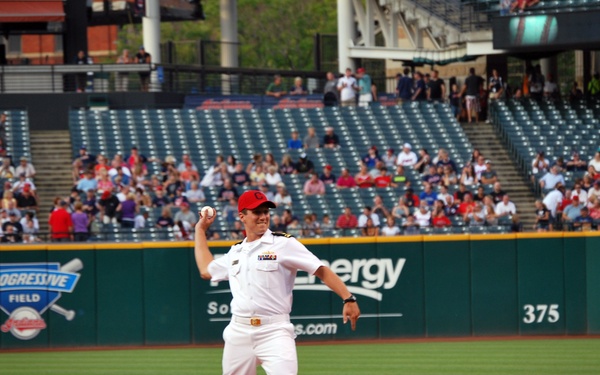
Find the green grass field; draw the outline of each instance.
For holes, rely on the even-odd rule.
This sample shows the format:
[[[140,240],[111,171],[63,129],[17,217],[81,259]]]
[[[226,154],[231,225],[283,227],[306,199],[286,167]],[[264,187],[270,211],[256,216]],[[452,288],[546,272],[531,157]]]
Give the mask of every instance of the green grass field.
[[[547,374],[600,374],[600,339],[559,339],[548,340],[482,341],[458,342],[429,342],[378,344],[354,344],[298,346],[300,368],[299,375],[372,374],[414,374],[501,374],[506,375]],[[0,373],[8,375],[117,375],[220,374],[221,349],[211,348],[186,348],[182,349],[159,349],[104,351],[12,353],[0,353]]]

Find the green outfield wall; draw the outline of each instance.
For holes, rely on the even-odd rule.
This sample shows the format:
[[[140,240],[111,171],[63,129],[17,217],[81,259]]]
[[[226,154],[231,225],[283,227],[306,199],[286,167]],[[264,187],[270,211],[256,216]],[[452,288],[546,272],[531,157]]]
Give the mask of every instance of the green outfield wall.
[[[357,331],[353,332],[341,320],[342,302],[313,276],[299,272],[295,288],[292,319],[299,340],[325,340],[524,335],[575,335],[600,334],[600,235],[588,233],[548,233],[547,234],[418,236],[369,238],[309,239],[301,241],[335,271],[358,298],[362,312]],[[175,345],[217,343],[222,341],[221,334],[230,317],[229,304],[231,298],[227,283],[212,283],[200,279],[194,260],[192,243],[145,243],[74,245],[29,245],[0,247],[0,349],[141,345]],[[211,249],[217,256],[229,250],[231,242],[211,242]]]

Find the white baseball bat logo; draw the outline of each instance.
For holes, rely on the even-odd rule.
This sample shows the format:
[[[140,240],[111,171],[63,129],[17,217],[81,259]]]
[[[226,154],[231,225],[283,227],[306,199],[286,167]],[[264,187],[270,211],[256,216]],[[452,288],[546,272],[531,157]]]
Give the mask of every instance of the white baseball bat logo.
[[[69,272],[74,273],[79,271],[83,268],[83,264],[81,260],[76,258],[69,262],[62,265],[59,271],[65,272]],[[65,317],[67,321],[73,320],[76,314],[74,310],[68,310],[58,305],[55,304],[50,307],[50,310],[55,312]]]

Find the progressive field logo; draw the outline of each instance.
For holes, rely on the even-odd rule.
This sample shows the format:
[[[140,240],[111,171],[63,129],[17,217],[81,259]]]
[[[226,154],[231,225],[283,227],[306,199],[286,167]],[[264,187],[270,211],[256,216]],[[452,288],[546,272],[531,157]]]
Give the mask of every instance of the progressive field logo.
[[[80,259],[76,258],[62,265],[58,263],[10,263],[0,264],[0,309],[8,315],[8,319],[0,326],[0,330],[4,333],[10,333],[17,338],[23,340],[30,340],[37,336],[41,330],[46,328],[46,323],[41,315],[48,309],[62,315],[69,321],[74,319],[76,313],[72,310],[67,310],[56,304],[63,293],[72,293],[80,277],[79,271],[84,267]]]

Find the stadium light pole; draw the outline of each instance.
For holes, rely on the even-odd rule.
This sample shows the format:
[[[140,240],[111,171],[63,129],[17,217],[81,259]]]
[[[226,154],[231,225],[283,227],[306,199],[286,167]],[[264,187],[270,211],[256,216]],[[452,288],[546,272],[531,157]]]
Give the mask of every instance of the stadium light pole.
[[[142,20],[143,30],[143,41],[145,50],[151,55],[152,64],[158,64],[161,62],[160,43],[160,7],[159,0],[146,0],[145,15]],[[158,79],[156,71],[153,71],[151,75],[150,91],[160,91],[160,86],[158,83]]]
[[[347,0],[337,0],[338,35],[338,56],[339,66],[338,68],[340,73],[344,72],[346,68],[350,68],[355,72],[355,66],[354,62],[350,57],[350,49],[354,34],[355,22],[352,2]]]
[[[221,66],[234,68],[239,66],[238,51],[239,44],[238,41],[238,27],[237,4],[237,0],[220,0],[220,16],[221,38]],[[232,86],[236,87],[237,76],[231,75],[223,74],[221,79],[222,83],[222,94],[232,94]]]

